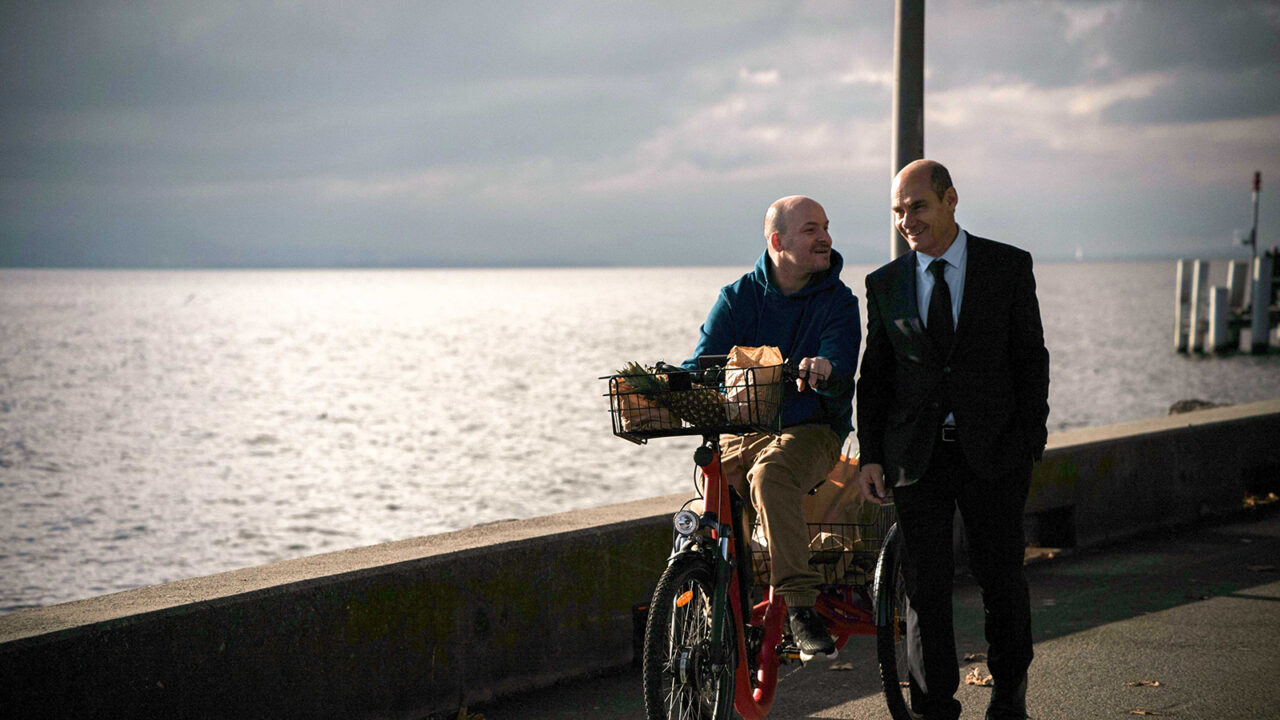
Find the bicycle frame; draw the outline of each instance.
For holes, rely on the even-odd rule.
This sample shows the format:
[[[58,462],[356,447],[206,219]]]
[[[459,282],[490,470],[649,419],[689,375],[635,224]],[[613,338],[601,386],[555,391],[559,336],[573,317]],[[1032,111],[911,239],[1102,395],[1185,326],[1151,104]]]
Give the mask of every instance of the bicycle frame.
[[[770,711],[775,699],[778,673],[783,662],[798,659],[798,655],[784,657],[777,651],[782,643],[788,615],[786,603],[771,585],[767,588],[764,599],[748,609],[744,604],[748,580],[743,568],[750,568],[750,556],[743,557],[745,534],[739,514],[734,507],[729,484],[723,473],[718,436],[704,436],[702,448],[710,450],[708,462],[700,466],[703,478],[703,509],[699,526],[708,530],[714,547],[716,573],[711,636],[714,645],[724,637],[724,607],[729,607],[728,619],[742,629],[736,634],[735,709],[744,720],[762,720]],[[862,605],[855,603],[853,586],[842,586],[842,597],[829,592],[820,593],[816,606],[841,648],[853,635],[872,636],[876,635],[876,622],[868,597]],[[705,546],[681,538],[673,549],[672,562],[685,554],[709,552]],[[747,630],[751,625],[763,632],[755,659],[749,656]],[[751,677],[753,663],[756,668],[756,677]]]
[[[722,468],[718,436],[704,436],[703,447],[711,450],[709,462],[701,466],[704,482],[701,527],[708,529],[715,545],[717,581],[713,598],[712,642],[717,644],[723,637],[723,608],[729,607],[729,619],[743,630],[736,632],[735,710],[746,720],[762,720],[770,711],[775,697],[777,675],[781,662],[776,650],[783,637],[783,621],[786,617],[786,604],[769,589],[767,599],[751,609],[750,623],[764,629],[761,648],[756,658],[758,669],[753,687],[746,637],[747,618],[742,600],[745,588],[740,566],[738,538],[745,538],[739,515],[733,509],[729,483],[725,480]],[[702,551],[694,545],[680,542],[672,556],[673,561],[684,553]]]
[[[675,516],[676,537],[667,569],[654,593],[676,609],[700,592],[699,640],[690,647],[660,649],[671,622],[667,616],[650,616],[645,629],[645,699],[650,717],[671,715],[657,709],[671,700],[661,698],[669,686],[692,687],[693,698],[710,699],[718,718],[730,702],[742,720],[763,720],[773,708],[781,664],[802,660],[799,648],[790,640],[788,610],[785,600],[772,586],[764,588],[764,599],[752,605],[751,591],[757,575],[756,560],[769,564],[769,553],[750,547],[740,497],[723,473],[720,434],[781,433],[778,397],[770,388],[773,383],[793,381],[795,371],[767,371],[759,381],[751,367],[745,370],[731,393],[715,388],[721,377],[706,378],[659,363],[656,374],[632,363],[626,370],[607,378],[614,434],[641,445],[655,437],[701,435],[702,443],[694,454],[702,476],[701,513],[686,505]],[[878,636],[872,598],[855,572],[872,573],[866,555],[876,554],[879,541],[887,534],[880,528],[870,536],[860,535],[864,522],[810,523],[814,539],[822,533],[841,542],[811,551],[809,564],[824,577],[815,607],[841,648],[852,635]],[[673,594],[683,584],[695,568],[702,578],[693,589]],[[705,393],[718,393],[723,415],[713,407],[708,414]],[[732,699],[719,678],[732,667]],[[714,691],[696,687],[700,677],[715,685]],[[676,416],[675,407],[692,415]]]

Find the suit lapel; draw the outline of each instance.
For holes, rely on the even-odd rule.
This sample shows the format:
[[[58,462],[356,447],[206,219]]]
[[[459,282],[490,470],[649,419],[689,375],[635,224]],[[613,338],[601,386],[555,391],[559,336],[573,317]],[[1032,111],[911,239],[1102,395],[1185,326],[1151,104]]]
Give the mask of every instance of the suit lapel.
[[[965,279],[960,311],[956,326],[954,346],[959,344],[961,338],[983,312],[983,291],[991,286],[989,261],[983,239],[970,234],[968,240]]]
[[[894,275],[890,278],[890,287],[896,290],[889,295],[892,305],[891,317],[895,328],[907,341],[907,347],[912,358],[917,361],[922,361],[926,358],[938,359],[939,354],[921,319],[917,293],[917,255],[915,251],[910,251],[897,259],[892,266]]]

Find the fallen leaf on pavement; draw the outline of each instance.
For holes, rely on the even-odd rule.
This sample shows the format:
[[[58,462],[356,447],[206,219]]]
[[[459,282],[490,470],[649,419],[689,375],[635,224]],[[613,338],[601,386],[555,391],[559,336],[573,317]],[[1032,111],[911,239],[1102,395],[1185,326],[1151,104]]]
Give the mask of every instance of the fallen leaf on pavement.
[[[1158,711],[1142,709],[1136,709],[1132,710],[1127,713],[1133,715],[1152,716],[1161,716],[1164,714]]]
[[[457,716],[457,720],[485,720],[482,714],[477,713],[475,714],[470,713],[465,706],[460,708]]]
[[[1273,503],[1280,499],[1273,491],[1264,497],[1261,497],[1246,493],[1242,503],[1245,508],[1253,508]]]
[[[980,666],[975,666],[969,671],[964,680],[966,685],[987,686],[991,686],[995,683],[991,675],[985,674]]]
[[[987,659],[987,655],[984,653],[969,653],[964,656],[964,661],[967,662],[984,661]]]
[[[1137,681],[1128,681],[1124,683],[1124,686],[1130,687],[1143,686],[1148,686],[1157,687],[1162,685],[1159,681],[1145,680],[1139,680]]]
[[[834,671],[849,671],[853,670],[853,663],[834,663],[830,665],[829,670]]]

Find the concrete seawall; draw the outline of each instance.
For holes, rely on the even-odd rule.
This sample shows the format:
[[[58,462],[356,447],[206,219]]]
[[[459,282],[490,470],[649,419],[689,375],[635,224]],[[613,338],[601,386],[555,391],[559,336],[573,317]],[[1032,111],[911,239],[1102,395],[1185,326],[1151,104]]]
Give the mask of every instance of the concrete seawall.
[[[665,562],[670,540],[669,516],[685,497],[679,495],[525,520],[497,523],[456,532],[295,560],[0,616],[0,706],[8,717],[251,717],[418,718],[455,716],[458,707],[626,665],[632,661],[636,605],[644,602]],[[1245,492],[1276,490],[1280,479],[1280,399],[1053,435],[1045,459],[1037,467],[1028,513],[1028,539],[1043,546],[1088,546],[1203,517],[1239,513]]]

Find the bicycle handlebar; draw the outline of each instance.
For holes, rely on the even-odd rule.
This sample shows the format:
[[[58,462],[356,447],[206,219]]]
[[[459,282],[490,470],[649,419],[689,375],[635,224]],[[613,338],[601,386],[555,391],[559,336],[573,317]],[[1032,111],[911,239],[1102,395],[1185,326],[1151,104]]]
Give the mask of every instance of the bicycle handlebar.
[[[728,355],[704,355],[697,359],[700,369],[691,371],[681,366],[675,366],[659,361],[654,368],[659,372],[668,373],[672,390],[686,390],[694,383],[706,386],[714,386],[722,382]],[[781,366],[782,381],[793,381],[803,378],[808,382],[809,371],[802,371],[797,360],[785,360]],[[809,384],[816,390],[822,390],[826,388],[828,381],[826,377]]]

